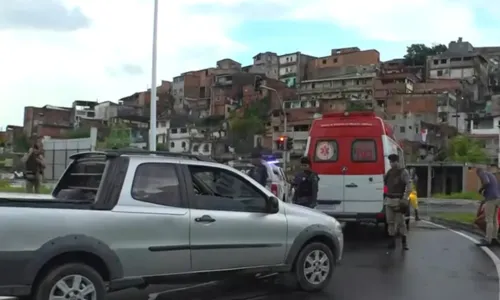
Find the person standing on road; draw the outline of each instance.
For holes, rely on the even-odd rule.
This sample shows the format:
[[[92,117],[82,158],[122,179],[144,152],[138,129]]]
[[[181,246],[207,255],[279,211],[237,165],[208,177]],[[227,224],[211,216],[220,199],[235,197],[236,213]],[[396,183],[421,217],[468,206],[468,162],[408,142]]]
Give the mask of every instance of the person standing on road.
[[[410,195],[410,203],[414,210],[415,218],[416,221],[420,221],[419,214],[418,200],[417,189],[418,177],[416,174],[415,168],[412,168],[409,170],[412,187]]]
[[[478,192],[483,195],[484,199],[482,202],[484,206],[484,216],[486,224],[486,230],[485,237],[476,245],[481,246],[499,245],[498,234],[499,226],[497,216],[500,203],[500,194],[498,180],[492,173],[477,167],[476,172],[481,181],[481,187]]]
[[[301,157],[301,166],[302,170],[297,173],[295,177],[293,182],[293,186],[295,189],[294,198],[292,202],[307,207],[314,208],[317,204],[318,183],[319,179],[318,175],[311,170],[310,161],[308,157]]]
[[[388,247],[390,249],[395,249],[396,245],[396,236],[399,229],[399,233],[401,236],[402,246],[404,250],[409,250],[407,240],[407,230],[405,222],[405,216],[409,209],[409,194],[411,190],[411,182],[409,172],[404,168],[399,165],[399,156],[395,154],[391,154],[388,158],[391,166],[391,168],[384,177],[384,183],[387,187],[387,192],[384,200],[386,219],[388,226],[388,232],[390,239]]]
[[[22,157],[21,161],[25,164],[24,177],[26,180],[26,193],[40,193],[40,188],[42,180],[44,170],[45,166],[42,148],[39,140],[36,140],[25,155]]]
[[[262,160],[260,153],[254,152],[256,153],[252,153],[251,157],[254,168],[249,172],[249,176],[251,177],[263,186],[266,187],[269,175],[268,174],[267,168]]]

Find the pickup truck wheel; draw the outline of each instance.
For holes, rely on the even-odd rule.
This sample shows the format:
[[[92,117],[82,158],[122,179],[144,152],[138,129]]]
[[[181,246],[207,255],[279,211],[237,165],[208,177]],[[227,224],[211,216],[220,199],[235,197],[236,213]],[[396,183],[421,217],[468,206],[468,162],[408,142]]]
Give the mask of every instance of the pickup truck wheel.
[[[101,276],[92,268],[84,264],[76,263],[70,263],[55,268],[48,272],[39,282],[35,290],[33,300],[103,300],[106,296],[106,289],[105,284]]]
[[[299,254],[294,267],[296,279],[300,289],[310,292],[323,290],[327,286],[334,271],[335,260],[331,249],[325,244],[318,242],[314,242],[304,247]]]

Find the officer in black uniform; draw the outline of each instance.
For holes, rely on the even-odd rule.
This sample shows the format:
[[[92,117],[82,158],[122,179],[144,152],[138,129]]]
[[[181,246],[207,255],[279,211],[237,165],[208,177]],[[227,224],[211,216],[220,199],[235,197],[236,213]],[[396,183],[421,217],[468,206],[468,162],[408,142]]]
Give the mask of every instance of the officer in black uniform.
[[[315,207],[317,203],[318,183],[319,179],[318,175],[311,170],[310,165],[310,160],[306,157],[301,157],[301,164],[302,170],[296,174],[295,178],[293,182],[293,186],[295,189],[293,200],[294,203],[308,207],[313,208]]]

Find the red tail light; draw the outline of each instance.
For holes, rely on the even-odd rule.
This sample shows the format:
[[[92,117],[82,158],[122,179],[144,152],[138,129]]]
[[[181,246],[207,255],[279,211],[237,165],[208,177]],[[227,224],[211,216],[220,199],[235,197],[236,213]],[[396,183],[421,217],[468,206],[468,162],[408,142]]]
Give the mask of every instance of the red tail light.
[[[272,184],[271,185],[271,191],[274,195],[278,197],[278,185],[274,183]]]
[[[383,193],[386,194],[388,193],[388,188],[385,184],[383,188]]]

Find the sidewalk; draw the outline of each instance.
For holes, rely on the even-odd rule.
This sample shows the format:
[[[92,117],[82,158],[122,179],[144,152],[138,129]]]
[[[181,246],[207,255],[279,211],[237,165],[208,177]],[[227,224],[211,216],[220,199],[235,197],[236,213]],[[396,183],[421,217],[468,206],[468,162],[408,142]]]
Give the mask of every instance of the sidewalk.
[[[460,199],[447,199],[425,198],[419,198],[419,205],[423,205],[442,206],[475,206],[475,207],[479,206],[480,202],[476,200]]]

